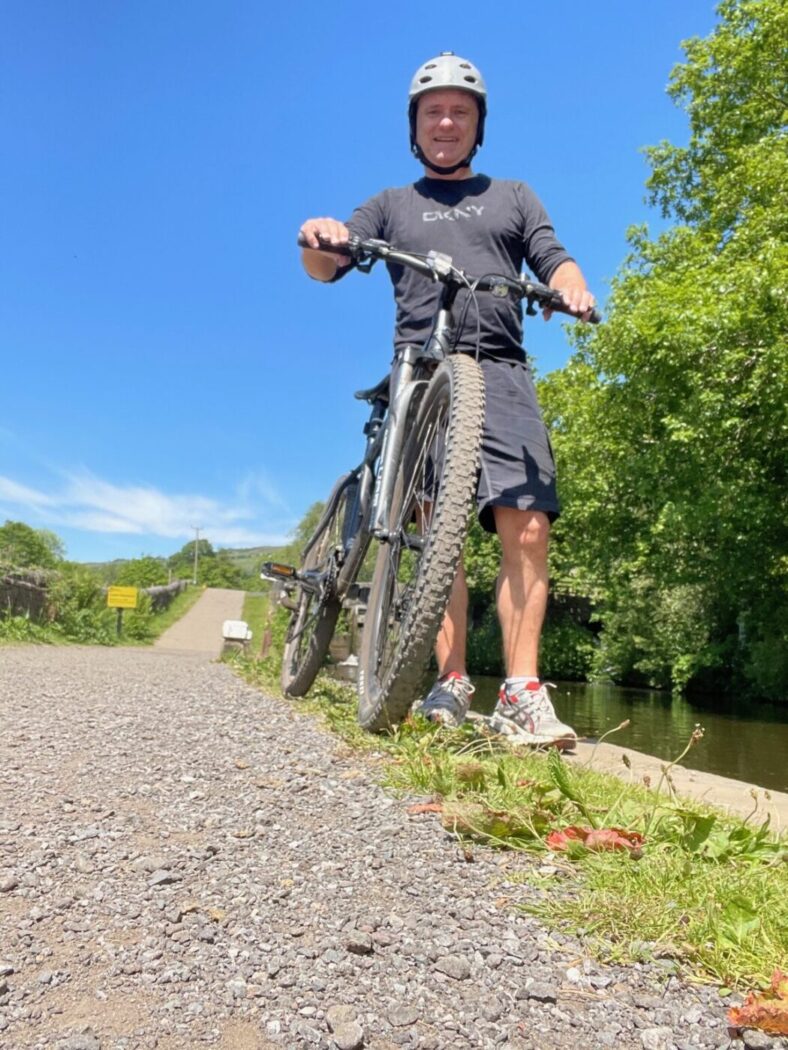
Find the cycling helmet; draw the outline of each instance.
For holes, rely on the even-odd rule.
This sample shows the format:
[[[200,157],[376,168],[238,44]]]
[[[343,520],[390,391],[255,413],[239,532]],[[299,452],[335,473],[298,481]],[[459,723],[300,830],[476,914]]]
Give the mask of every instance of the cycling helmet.
[[[408,113],[409,117],[411,150],[418,160],[440,174],[450,174],[467,165],[483,142],[487,95],[485,83],[480,72],[472,63],[450,51],[446,51],[424,63],[416,72],[410,84]],[[449,168],[440,168],[428,162],[416,140],[416,112],[419,99],[424,93],[441,88],[454,88],[467,91],[475,96],[479,112],[476,139],[470,154],[461,162]]]

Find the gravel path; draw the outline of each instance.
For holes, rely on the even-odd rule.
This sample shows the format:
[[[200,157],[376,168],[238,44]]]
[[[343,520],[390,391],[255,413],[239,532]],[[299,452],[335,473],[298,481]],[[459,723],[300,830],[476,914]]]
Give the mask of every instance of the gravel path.
[[[467,856],[430,815],[414,816],[376,785],[376,759],[357,756],[290,704],[266,698],[236,678],[227,667],[194,655],[157,650],[23,647],[0,649],[0,1046],[68,1050],[328,1048],[565,1048],[608,1047],[659,1050],[729,1046],[722,1004],[714,991],[683,985],[666,967],[605,968],[588,959],[576,942],[554,935],[512,907],[537,892],[512,879],[541,861],[477,848]],[[778,1043],[753,1033],[747,1046],[769,1047]]]
[[[222,625],[225,620],[237,620],[241,618],[245,592],[231,589],[208,588],[191,608],[153,643],[155,649],[203,653],[209,656],[219,656],[223,646]]]

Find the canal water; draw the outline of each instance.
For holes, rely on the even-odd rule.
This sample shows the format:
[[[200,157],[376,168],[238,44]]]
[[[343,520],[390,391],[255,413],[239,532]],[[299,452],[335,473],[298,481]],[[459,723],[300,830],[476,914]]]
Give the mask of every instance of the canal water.
[[[573,726],[579,736],[594,740],[626,719],[630,719],[630,726],[608,737],[606,742],[650,754],[671,761],[683,751],[696,724],[704,727],[704,738],[690,750],[682,762],[683,766],[718,774],[776,790],[788,791],[788,705],[736,705],[736,709],[712,696],[702,702],[674,698],[668,693],[624,688],[603,684],[559,683],[552,693],[556,710],[561,720]],[[476,693],[472,708],[482,713],[490,713],[496,703],[499,679],[475,677]]]

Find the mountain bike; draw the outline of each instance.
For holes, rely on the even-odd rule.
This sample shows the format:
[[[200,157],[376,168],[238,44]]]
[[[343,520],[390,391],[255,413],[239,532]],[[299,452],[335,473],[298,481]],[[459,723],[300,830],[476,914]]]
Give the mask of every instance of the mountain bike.
[[[484,387],[481,369],[472,355],[454,351],[464,318],[455,319],[455,301],[461,288],[469,292],[468,304],[479,292],[524,300],[527,314],[535,314],[537,306],[568,313],[561,294],[524,276],[513,278],[495,274],[473,277],[454,265],[450,256],[438,252],[412,253],[379,240],[351,239],[344,248],[325,244],[324,250],[348,254],[361,272],[369,272],[378,260],[411,268],[442,287],[430,335],[421,347],[409,347],[396,355],[391,372],[373,387],[354,394],[372,406],[364,428],[365,446],[362,462],[337,480],[298,567],[267,561],[260,574],[281,584],[282,602],[290,614],[285,640],[281,684],[286,694],[297,697],[307,693],[324,661],[342,606],[359,596],[358,575],[371,543],[379,545],[366,607],[358,667],[358,721],[366,730],[381,731],[399,723],[413,704],[443,618],[467,534],[477,480],[484,409]]]

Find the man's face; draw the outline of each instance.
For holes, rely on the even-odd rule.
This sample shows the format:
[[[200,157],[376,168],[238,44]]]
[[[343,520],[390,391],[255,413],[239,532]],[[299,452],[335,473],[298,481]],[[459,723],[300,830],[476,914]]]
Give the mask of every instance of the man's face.
[[[416,117],[416,139],[425,156],[440,167],[449,167],[463,160],[471,151],[475,142],[479,116],[476,100],[469,92],[453,88],[431,90],[419,99]]]

